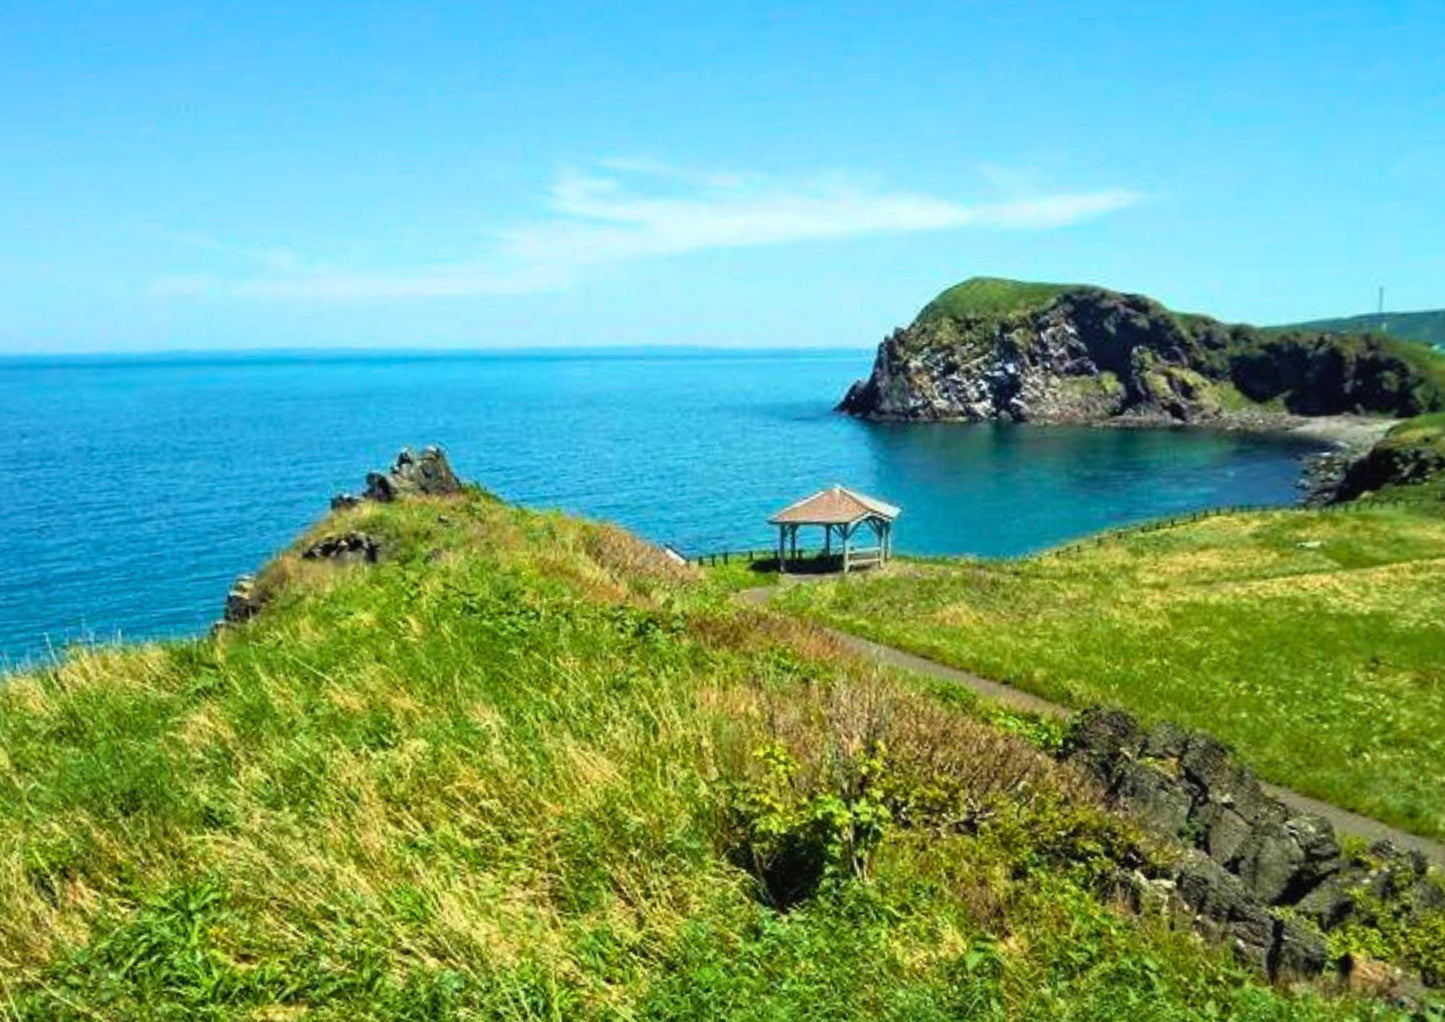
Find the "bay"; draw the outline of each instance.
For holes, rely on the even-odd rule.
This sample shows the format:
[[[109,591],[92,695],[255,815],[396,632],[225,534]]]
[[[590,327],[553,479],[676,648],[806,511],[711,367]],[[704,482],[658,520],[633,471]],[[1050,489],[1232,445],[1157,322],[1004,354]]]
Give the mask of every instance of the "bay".
[[[288,353],[0,361],[0,429],[10,453],[0,498],[0,661],[23,662],[77,640],[143,639],[199,633],[215,620],[231,580],[256,568],[322,515],[333,493],[360,488],[366,471],[388,465],[400,446],[444,445],[459,473],[509,500],[612,520],[690,554],[767,545],[768,513],[823,486],[841,482],[901,505],[897,549],[918,554],[1018,555],[1113,525],[1222,505],[1291,503],[1307,443],[1286,438],[1209,432],[1011,425],[873,425],[837,415],[831,409],[852,379],[868,371],[870,351],[568,351],[521,353]]]

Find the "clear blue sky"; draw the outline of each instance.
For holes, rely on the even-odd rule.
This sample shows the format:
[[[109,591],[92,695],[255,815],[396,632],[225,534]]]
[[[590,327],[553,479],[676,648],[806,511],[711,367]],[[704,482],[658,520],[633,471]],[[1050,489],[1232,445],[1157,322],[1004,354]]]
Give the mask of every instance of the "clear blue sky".
[[[493,4],[63,2],[4,4],[0,25],[0,352],[41,352],[260,347],[659,344],[870,345],[945,285],[976,273],[1093,283],[1150,293],[1178,307],[1262,323],[1370,310],[1381,282],[1391,309],[1445,307],[1445,4],[1398,2],[1135,4],[803,3]]]

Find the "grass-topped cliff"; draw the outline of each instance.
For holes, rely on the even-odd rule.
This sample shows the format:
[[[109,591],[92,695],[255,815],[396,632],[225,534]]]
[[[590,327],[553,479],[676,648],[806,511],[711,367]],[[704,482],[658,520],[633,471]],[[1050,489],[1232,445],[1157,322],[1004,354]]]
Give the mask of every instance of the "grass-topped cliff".
[[[7,680],[0,694],[0,1013],[14,1019],[757,1019],[1134,1018],[1339,1019],[1392,1014],[1385,1005],[1266,986],[1216,946],[1121,909],[1108,883],[1121,863],[1161,854],[1100,805],[1095,789],[1047,753],[1056,735],[1045,727],[862,665],[808,625],[733,606],[722,590],[617,529],[513,508],[472,489],[454,497],[363,503],[334,513],[263,572],[254,591],[264,608],[247,622],[190,642],[75,653],[62,664]],[[1382,672],[1412,684],[1392,657]]]
[[[1445,412],[1408,419],[1397,424],[1369,451],[1346,468],[1334,494],[1334,500],[1339,502],[1362,499],[1410,504],[1424,511],[1445,515]]]
[[[1358,413],[1405,417],[1445,408],[1445,358],[1421,345],[1372,334],[1342,334],[1306,329],[1265,330],[1172,311],[1149,298],[1095,287],[976,278],[950,288],[926,305],[910,326],[894,332],[880,346],[871,375],[853,386],[839,408],[871,418],[1065,421],[1132,420],[1264,424],[1283,416]]]

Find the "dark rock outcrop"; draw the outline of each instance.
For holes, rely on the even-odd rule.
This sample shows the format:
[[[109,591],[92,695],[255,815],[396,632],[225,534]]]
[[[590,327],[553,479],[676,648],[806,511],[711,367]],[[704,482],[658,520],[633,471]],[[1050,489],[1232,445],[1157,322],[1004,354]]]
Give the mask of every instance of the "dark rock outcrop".
[[[1147,297],[1091,287],[1066,287],[1003,312],[935,301],[909,326],[895,331],[880,344],[870,377],[853,384],[837,408],[865,418],[904,420],[1098,421],[1118,418],[1148,422],[1272,421],[1280,415],[1263,407],[1266,402],[1298,415],[1372,412],[1405,417],[1438,408],[1444,398],[1417,358],[1386,338],[1302,330],[1268,331],[1175,313]],[[962,288],[981,283],[1024,291],[1035,286],[1009,282],[967,282]]]
[[[250,575],[244,575],[237,579],[227,594],[224,605],[223,616],[223,623],[233,624],[243,622],[255,616],[261,609],[263,602],[258,591],[255,578]]]
[[[419,455],[403,447],[389,472],[368,474],[365,496],[343,493],[332,498],[329,505],[332,511],[352,509],[366,500],[385,502],[411,497],[450,496],[463,492],[463,485],[454,472],[441,448],[428,445]],[[382,546],[379,540],[363,532],[351,531],[323,538],[301,552],[303,560],[322,560],[334,563],[374,563],[382,556]],[[233,586],[226,598],[221,625],[234,624],[253,618],[262,608],[267,597],[253,576],[243,576]]]
[[[1349,879],[1344,876],[1334,876],[1322,882],[1295,904],[1294,910],[1323,930],[1332,929],[1346,920],[1353,912],[1357,904],[1356,899],[1349,891]]]
[[[304,560],[323,560],[340,563],[374,563],[380,558],[381,544],[376,538],[361,532],[348,532],[339,535],[327,537],[308,547],[301,555]]]
[[[1110,801],[1161,837],[1182,843],[1186,850],[1166,877],[1132,882],[1131,899],[1138,908],[1169,891],[1191,927],[1208,936],[1230,942],[1239,958],[1274,977],[1301,978],[1319,974],[1329,964],[1323,933],[1356,916],[1364,903],[1386,912],[1423,911],[1436,902],[1445,902],[1445,888],[1427,873],[1427,863],[1418,853],[1404,854],[1386,843],[1370,848],[1368,864],[1345,859],[1331,823],[1319,815],[1295,812],[1265,791],[1255,776],[1211,736],[1164,724],[1147,729],[1123,711],[1098,709],[1084,713],[1075,721],[1066,756],[1103,785]]]
[[[1303,493],[1303,506],[1312,508],[1323,507],[1340,500],[1345,478],[1356,461],[1362,457],[1361,452],[1342,449],[1332,449],[1311,454],[1304,459],[1299,486]]]
[[[1321,974],[1327,965],[1329,958],[1326,941],[1318,929],[1291,918],[1285,918],[1279,923],[1267,969],[1270,975],[1285,979],[1296,979],[1309,978]]]
[[[372,472],[367,474],[365,490],[359,496],[348,492],[335,495],[330,502],[331,510],[346,510],[358,506],[365,501],[387,502],[406,497],[452,496],[463,492],[463,485],[452,469],[443,449],[429,445],[418,454],[406,447],[400,451],[392,468],[385,472]]]
[[[365,499],[386,502],[408,496],[449,496],[462,492],[462,484],[453,471],[443,451],[436,446],[428,446],[418,456],[406,447],[399,453],[392,469],[386,473],[371,472],[366,479]]]

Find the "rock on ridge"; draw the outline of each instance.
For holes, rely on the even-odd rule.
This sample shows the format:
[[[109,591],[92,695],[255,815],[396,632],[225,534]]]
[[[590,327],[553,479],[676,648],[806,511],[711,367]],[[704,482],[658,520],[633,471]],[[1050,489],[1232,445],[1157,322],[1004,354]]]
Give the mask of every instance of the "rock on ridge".
[[[257,590],[255,577],[249,574],[239,577],[228,592],[225,599],[222,622],[226,624],[234,624],[244,622],[260,611],[263,602]]]
[[[463,486],[440,447],[428,446],[418,455],[409,448],[400,450],[391,469],[385,473],[373,472],[366,477],[366,489],[361,497],[346,493],[333,497],[329,505],[333,511],[354,507],[366,500],[386,502],[413,497],[451,496],[463,492]],[[373,563],[380,559],[382,552],[381,542],[367,533],[351,531],[326,537],[314,543],[300,554],[303,559],[327,561],[333,563]],[[254,576],[246,575],[238,579],[226,596],[221,625],[238,624],[250,619],[262,610],[268,598],[267,588]]]
[[[335,563],[374,563],[379,560],[381,552],[381,542],[367,533],[352,531],[324,538],[308,547],[301,555],[304,560],[323,560]]]
[[[370,472],[366,478],[366,487],[361,497],[346,493],[334,497],[331,502],[332,509],[352,507],[364,500],[387,502],[406,497],[423,496],[448,496],[462,493],[463,485],[451,467],[443,450],[436,446],[428,446],[418,455],[409,448],[403,448],[399,453],[392,468],[386,472]]]

